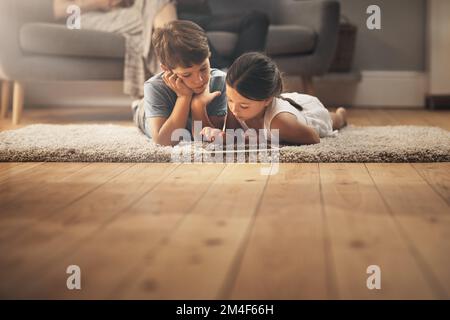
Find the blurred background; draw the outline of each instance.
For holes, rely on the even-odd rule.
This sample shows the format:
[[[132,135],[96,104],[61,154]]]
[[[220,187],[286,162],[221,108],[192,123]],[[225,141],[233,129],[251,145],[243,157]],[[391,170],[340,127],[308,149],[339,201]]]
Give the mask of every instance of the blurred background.
[[[185,0],[183,5],[189,5],[198,2],[208,2],[211,16],[235,15],[256,10],[265,14],[269,20],[265,52],[276,60],[285,75],[286,90],[302,91],[316,95],[328,106],[399,108],[440,108],[449,106],[450,88],[450,1],[444,0],[248,0]],[[69,16],[56,18],[53,0],[2,0],[0,6],[0,77],[2,81],[2,117],[8,117],[14,104],[18,108],[51,107],[119,107],[129,106],[134,97],[124,93],[123,77],[126,48],[126,33],[95,28],[95,18],[120,10],[129,10],[136,5],[134,0],[122,2],[110,10],[104,8],[88,10],[91,15],[87,28],[81,19],[81,30],[67,28]],[[232,62],[232,53],[242,30],[215,29],[207,30],[212,46],[218,54]],[[377,5],[379,12],[367,10],[373,5]],[[19,122],[22,114],[20,110],[14,121]],[[378,28],[368,28],[370,24],[379,23]],[[76,0],[66,0],[67,4],[77,4]],[[144,31],[144,37],[150,36]]]

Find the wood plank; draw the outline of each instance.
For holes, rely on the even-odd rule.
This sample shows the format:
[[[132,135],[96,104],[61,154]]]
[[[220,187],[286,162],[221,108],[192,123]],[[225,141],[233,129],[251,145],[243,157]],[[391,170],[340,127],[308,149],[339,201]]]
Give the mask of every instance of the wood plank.
[[[348,111],[348,123],[349,125],[360,126],[370,126],[373,124],[370,120],[370,111],[366,109],[349,108]]]
[[[414,169],[411,164],[391,163],[370,163],[366,165],[374,181],[388,205],[390,209],[398,215],[433,217],[440,216],[449,216],[450,212],[447,204],[426,182]]]
[[[119,173],[131,165],[117,165],[109,164],[89,165],[85,163],[45,163],[32,172],[27,172],[5,183],[0,186],[2,214],[0,218],[0,239],[10,241],[13,237],[20,236],[25,230],[45,217],[53,215],[63,209],[67,205],[85,195]],[[77,182],[72,184],[73,180]]]
[[[41,268],[50,259],[71,245],[70,239],[76,236],[77,232],[91,231],[83,226],[77,229],[67,228],[70,223],[66,224],[59,223],[63,216],[71,212],[72,208],[77,201],[81,201],[95,191],[100,190],[105,183],[134,165],[130,164],[98,163],[87,166],[61,183],[51,187],[54,193],[48,194],[44,191],[40,196],[32,196],[28,206],[23,207],[24,215],[12,215],[9,220],[2,221],[2,229],[12,229],[12,225],[18,228],[27,228],[17,233],[14,238],[0,242],[0,250],[4,253],[0,258],[0,266],[8,276],[0,282],[0,296],[6,293],[11,283],[19,281],[22,276],[29,276],[33,280],[33,270]],[[109,203],[103,203],[103,207],[108,207]],[[37,199],[39,204],[35,203],[33,199]],[[9,225],[5,222],[9,221]]]
[[[448,299],[450,295],[450,257],[448,253],[450,249],[450,207],[428,184],[414,169],[410,164],[366,164],[368,169],[379,191],[398,224],[405,237],[409,240],[411,249],[420,263],[421,269],[425,272],[429,282],[433,285],[434,291],[442,298]]]
[[[425,120],[433,126],[437,126],[450,131],[450,111],[438,110],[440,111],[427,111],[422,114],[417,115],[425,118]]]
[[[268,177],[260,175],[260,168],[268,165],[254,164],[227,164],[226,168],[173,233],[153,251],[148,253],[148,257],[151,261],[146,260],[142,261],[131,277],[124,282],[122,289],[115,293],[114,298],[179,299],[210,299],[220,297],[224,287],[228,287],[227,281],[228,277],[239,251],[245,248],[248,231]]]
[[[72,124],[76,123],[80,124],[85,123],[89,124],[96,123],[112,123],[120,125],[134,126],[133,122],[131,121],[130,108],[129,106],[119,107],[84,107],[80,106],[76,107],[66,107],[54,106],[56,107],[34,108],[27,108],[27,111],[23,115],[22,119],[19,125],[13,125],[11,122],[11,118],[7,119],[0,119],[0,131],[10,130],[20,128],[32,124],[41,123],[64,124]]]
[[[238,266],[234,282],[226,294],[224,298],[239,299],[324,299],[330,296],[327,282],[329,278],[327,267],[328,260],[326,255],[324,227],[321,202],[318,164],[281,164],[278,173],[270,177],[254,222],[247,247],[243,253],[242,261]]]
[[[408,243],[403,237],[378,192],[371,178],[363,164],[329,164],[319,164],[324,208],[336,278],[337,286],[337,297],[345,299],[428,299],[436,297],[433,290],[409,249]],[[376,265],[381,268],[382,280],[381,290],[368,290],[366,283],[368,277],[367,268],[372,265]]]
[[[8,178],[3,181],[0,185],[0,206],[2,210],[0,217],[0,241],[9,241],[14,237],[20,235],[26,227],[33,223],[35,219],[44,214],[49,214],[54,210],[63,206],[71,201],[72,197],[78,195],[74,189],[73,193],[66,197],[53,196],[53,194],[61,191],[65,180],[89,165],[86,163],[30,163],[30,165],[26,164],[16,164],[9,171]]]
[[[447,205],[450,205],[450,162],[444,163],[413,163],[412,165],[421,176],[422,178],[426,180],[433,189],[436,192],[446,201]]]
[[[62,183],[72,175],[87,167],[87,163],[43,163],[39,165],[14,165],[12,168],[8,169],[8,177],[0,185],[0,192],[1,196],[0,203],[3,213],[0,219],[5,218],[12,214],[16,215],[18,208],[14,208],[14,213],[9,212],[8,203],[12,203],[18,206],[26,202],[25,198],[29,193],[34,191],[39,192],[43,189],[47,188],[49,185]]]
[[[389,110],[389,114],[394,118],[398,125],[411,125],[426,126],[430,126],[431,124],[423,117],[424,113],[423,111],[409,110]]]
[[[17,297],[47,298],[51,297],[84,298],[106,298],[117,286],[136,264],[143,259],[148,251],[170,231],[183,216],[183,212],[193,206],[209,185],[221,171],[224,166],[183,165],[165,175],[163,168],[175,168],[179,164],[142,164],[141,167],[128,171],[92,194],[65,213],[65,217],[57,220],[59,225],[68,225],[67,229],[74,232],[72,236],[63,238],[65,249],[59,251],[58,255],[46,263],[47,267],[46,272],[33,284],[17,293]],[[70,291],[65,288],[66,274],[60,271],[72,264],[79,265],[86,276],[83,290],[79,292]],[[154,199],[165,199],[167,205],[172,206],[174,195],[191,194],[189,198],[185,197],[186,201],[179,203],[179,211],[175,214],[167,213],[162,205],[162,213],[152,209]],[[54,252],[50,245],[45,244],[45,250]],[[198,190],[198,194],[192,196],[192,189]],[[107,205],[95,205],[98,200],[102,203]],[[58,230],[53,229],[52,233],[56,234]],[[172,193],[166,192],[169,187]],[[127,184],[132,186],[124,189]]]
[[[0,185],[5,181],[6,181],[12,178],[17,175],[21,174],[28,170],[35,168],[40,165],[44,163],[45,162],[36,162],[28,163],[30,162],[24,163],[4,162],[0,162]]]
[[[391,115],[389,110],[383,109],[375,109],[368,111],[368,113],[369,119],[371,123],[371,124],[375,126],[379,126],[396,125],[397,121]]]
[[[434,290],[437,294],[439,299],[450,299],[450,258],[448,252],[450,252],[450,218],[442,216],[433,217],[415,216],[400,216],[398,220],[406,236],[409,240],[421,264],[422,270],[427,270],[428,274],[429,282],[433,284]]]

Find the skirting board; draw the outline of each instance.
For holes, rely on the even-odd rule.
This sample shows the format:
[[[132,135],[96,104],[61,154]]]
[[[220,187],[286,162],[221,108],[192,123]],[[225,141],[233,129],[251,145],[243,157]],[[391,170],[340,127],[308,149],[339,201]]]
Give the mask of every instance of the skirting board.
[[[333,106],[374,107],[414,107],[423,108],[425,105],[425,96],[427,88],[427,78],[425,73],[409,71],[361,71],[361,80],[358,82],[334,79],[333,80],[321,79],[315,79],[316,94],[326,105]]]
[[[427,82],[425,73],[406,71],[363,71],[360,78],[346,75],[320,78],[314,80],[317,95],[326,106],[382,107],[424,107]],[[122,94],[122,81],[78,81],[74,82],[40,82],[26,83],[26,106],[102,106],[109,107],[130,105],[132,99]],[[299,77],[286,76],[285,82],[287,90],[301,91],[301,81]]]

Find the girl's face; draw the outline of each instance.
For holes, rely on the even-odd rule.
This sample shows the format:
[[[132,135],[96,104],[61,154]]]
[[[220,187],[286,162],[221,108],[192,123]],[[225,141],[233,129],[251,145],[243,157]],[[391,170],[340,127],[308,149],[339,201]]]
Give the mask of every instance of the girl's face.
[[[228,100],[228,107],[235,117],[239,119],[244,121],[256,118],[264,115],[265,109],[268,104],[272,101],[272,98],[265,100],[260,101],[248,99],[239,94],[237,90],[227,84],[226,87],[226,92]]]
[[[208,58],[203,63],[196,65],[192,65],[194,66],[188,68],[178,67],[172,70],[178,77],[182,79],[185,85],[189,88],[196,94],[204,92],[209,83],[210,77],[210,63]]]

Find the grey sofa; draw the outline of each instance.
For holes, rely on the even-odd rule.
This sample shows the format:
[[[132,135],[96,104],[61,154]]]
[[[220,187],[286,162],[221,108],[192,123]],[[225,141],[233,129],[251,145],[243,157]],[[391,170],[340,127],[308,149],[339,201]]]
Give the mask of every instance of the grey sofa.
[[[69,30],[63,25],[55,23],[52,16],[52,0],[0,0],[0,77],[3,81],[1,116],[5,115],[9,100],[9,86],[13,82],[13,123],[18,124],[23,109],[24,93],[23,81],[46,80],[60,81],[81,80],[122,80],[123,74],[124,38],[119,35],[89,30]],[[267,43],[267,53],[273,57],[283,72],[301,76],[307,82],[314,76],[326,73],[332,60],[337,40],[339,13],[339,4],[336,0],[209,0],[213,13],[234,13],[249,10],[258,10],[266,12],[271,20]],[[219,52],[225,55],[230,54],[237,38],[235,34],[223,32],[211,32],[207,35]]]

